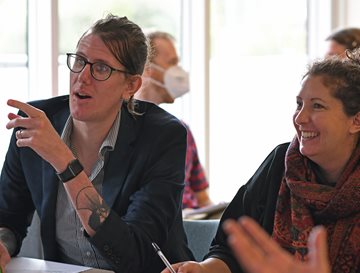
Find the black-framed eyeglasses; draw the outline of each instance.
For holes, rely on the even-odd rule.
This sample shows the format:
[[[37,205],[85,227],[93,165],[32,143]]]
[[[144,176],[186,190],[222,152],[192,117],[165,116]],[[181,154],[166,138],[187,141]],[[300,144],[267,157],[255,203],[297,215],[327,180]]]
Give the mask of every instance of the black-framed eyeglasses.
[[[122,73],[129,74],[129,72],[123,70],[117,69],[114,68],[104,63],[100,62],[91,63],[84,57],[80,55],[72,53],[66,53],[67,57],[67,65],[70,70],[75,73],[80,73],[85,67],[88,63],[90,66],[90,70],[92,77],[96,80],[100,81],[104,81],[108,79],[111,75],[113,71],[121,72]]]

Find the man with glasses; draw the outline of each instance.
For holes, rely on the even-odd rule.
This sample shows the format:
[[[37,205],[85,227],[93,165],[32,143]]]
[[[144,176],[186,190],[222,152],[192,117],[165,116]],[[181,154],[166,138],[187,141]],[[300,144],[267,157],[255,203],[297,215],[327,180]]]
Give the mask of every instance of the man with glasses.
[[[144,84],[136,94],[135,98],[146,101],[152,102],[157,104],[170,103],[174,103],[175,100],[190,91],[188,74],[179,64],[180,60],[175,47],[175,40],[173,36],[168,33],[160,31],[155,31],[147,34],[152,54],[148,57],[149,64],[145,69],[143,75]],[[182,203],[184,211],[184,217],[188,213],[197,208],[207,206],[213,204],[208,193],[209,184],[204,170],[199,159],[195,140],[189,127],[184,123],[187,129],[187,146],[185,170],[185,185]]]
[[[186,130],[178,120],[153,104],[133,100],[133,96],[143,83],[141,78],[148,53],[146,38],[139,27],[126,18],[109,15],[95,23],[80,39],[75,53],[67,53],[67,64],[70,70],[70,95],[29,103],[9,99],[8,105],[20,110],[19,114],[9,113],[7,128],[14,130],[1,175],[0,186],[0,265],[3,270],[11,257],[18,253],[35,209],[40,218],[42,240],[45,259],[122,272],[159,272],[165,267],[152,248],[152,243],[156,242],[171,262],[194,259],[186,244],[181,215],[181,194],[183,189],[186,142]]]

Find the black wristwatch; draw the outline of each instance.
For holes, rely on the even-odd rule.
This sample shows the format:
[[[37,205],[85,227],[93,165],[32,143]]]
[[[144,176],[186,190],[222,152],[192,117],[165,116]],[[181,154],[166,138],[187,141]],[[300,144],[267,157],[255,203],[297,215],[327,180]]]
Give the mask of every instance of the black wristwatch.
[[[79,160],[78,159],[74,159],[69,163],[67,167],[64,171],[60,173],[56,173],[60,181],[61,181],[64,183],[74,178],[84,169]]]

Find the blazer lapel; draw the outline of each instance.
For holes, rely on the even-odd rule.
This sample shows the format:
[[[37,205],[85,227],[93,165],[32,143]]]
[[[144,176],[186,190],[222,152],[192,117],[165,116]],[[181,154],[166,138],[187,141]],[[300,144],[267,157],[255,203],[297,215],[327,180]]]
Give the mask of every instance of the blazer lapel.
[[[102,195],[107,204],[112,207],[116,199],[124,184],[129,167],[129,162],[134,148],[132,144],[135,140],[137,135],[137,131],[139,130],[142,119],[140,116],[134,119],[128,111],[124,105],[122,109],[120,126],[118,135],[114,151],[110,152],[109,156],[108,161],[105,166],[104,176],[104,180],[102,188]]]
[[[42,165],[43,165],[42,179],[43,183],[43,194],[44,198],[41,207],[42,223],[41,221],[42,230],[46,230],[46,232],[43,232],[43,236],[52,241],[55,236],[55,215],[58,189],[59,181],[56,175],[54,168],[47,162],[43,161]],[[56,131],[61,135],[62,131],[70,113],[68,108],[64,109],[66,110],[60,112],[53,117],[52,123]]]

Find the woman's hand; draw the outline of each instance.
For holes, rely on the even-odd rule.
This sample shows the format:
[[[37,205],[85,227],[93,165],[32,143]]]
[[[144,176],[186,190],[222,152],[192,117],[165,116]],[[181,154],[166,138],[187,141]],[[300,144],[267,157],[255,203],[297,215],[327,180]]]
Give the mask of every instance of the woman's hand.
[[[280,247],[255,221],[248,217],[241,217],[238,222],[231,220],[227,220],[224,224],[223,228],[228,235],[228,243],[231,246],[238,261],[248,273],[330,273],[330,267],[327,252],[328,254],[326,232],[323,227],[315,227],[311,233],[308,241],[309,253],[309,261],[305,262],[297,260],[291,255]]]
[[[8,263],[10,262],[11,258],[7,249],[1,241],[0,242],[0,266],[3,273],[5,272],[5,268]]]
[[[32,149],[40,156],[47,161],[58,171],[64,170],[72,155],[70,150],[62,140],[48,119],[44,112],[26,103],[15,100],[8,100],[7,104],[22,111],[27,114],[27,117],[23,117],[13,113],[8,114],[9,121],[6,126],[7,129],[11,129],[19,127],[22,128],[16,132],[17,144],[18,147],[28,147]]]
[[[216,258],[209,258],[199,263],[199,262],[190,261],[184,262],[183,262],[172,265],[174,269],[177,273],[219,273],[217,272],[226,273],[231,273],[229,269],[225,263],[221,260]],[[171,273],[167,268],[160,273]]]
[[[190,261],[186,262],[184,262],[173,264],[172,266],[177,273],[203,273],[201,264],[196,262]],[[171,273],[169,269],[165,268],[161,273]]]

